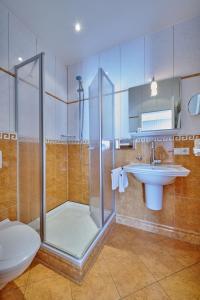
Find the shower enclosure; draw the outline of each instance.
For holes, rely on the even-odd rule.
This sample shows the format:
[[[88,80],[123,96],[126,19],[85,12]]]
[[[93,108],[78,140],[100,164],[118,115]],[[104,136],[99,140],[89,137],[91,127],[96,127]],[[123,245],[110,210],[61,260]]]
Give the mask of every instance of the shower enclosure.
[[[75,122],[88,122],[89,138],[83,141],[82,134],[73,140],[61,134],[55,139],[48,139],[46,133],[46,120],[48,116],[47,107],[47,93],[44,89],[44,54],[41,53],[15,67],[16,77],[15,83],[16,105],[16,129],[18,137],[17,148],[17,176],[18,220],[28,224],[40,233],[43,245],[50,250],[65,257],[75,263],[83,261],[93,248],[114,215],[114,195],[111,189],[111,172],[114,162],[114,129],[113,108],[114,86],[102,69],[97,70],[97,74],[89,87],[89,99],[81,99],[76,101],[79,106],[79,101],[85,101],[89,109],[89,116],[84,118],[84,111],[80,110],[83,115],[72,121]],[[60,111],[67,112],[69,103],[53,99],[56,105],[62,106]],[[78,124],[79,129],[82,124]]]

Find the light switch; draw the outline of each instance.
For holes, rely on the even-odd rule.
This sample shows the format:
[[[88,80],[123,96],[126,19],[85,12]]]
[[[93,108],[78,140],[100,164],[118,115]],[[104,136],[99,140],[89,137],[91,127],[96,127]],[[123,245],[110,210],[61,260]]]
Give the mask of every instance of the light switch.
[[[188,148],[174,148],[174,155],[189,155],[190,153],[190,149]]]
[[[2,151],[0,149],[0,168],[4,167],[3,166],[3,160],[2,155]]]

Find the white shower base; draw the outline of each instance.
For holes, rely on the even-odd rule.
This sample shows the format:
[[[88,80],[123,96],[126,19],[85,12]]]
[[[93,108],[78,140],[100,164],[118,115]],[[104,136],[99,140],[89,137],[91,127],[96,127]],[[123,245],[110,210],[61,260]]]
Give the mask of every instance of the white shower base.
[[[89,206],[69,201],[47,213],[46,218],[46,242],[80,259],[97,234],[99,230],[91,217],[90,218]]]

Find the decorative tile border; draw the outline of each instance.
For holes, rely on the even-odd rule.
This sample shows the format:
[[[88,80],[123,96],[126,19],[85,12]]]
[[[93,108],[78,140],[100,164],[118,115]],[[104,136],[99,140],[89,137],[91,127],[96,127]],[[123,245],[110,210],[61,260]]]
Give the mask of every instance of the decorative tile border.
[[[38,144],[39,146],[40,143],[39,138],[27,137],[20,136],[18,139],[18,142],[21,143],[31,143]]]
[[[49,139],[46,139],[46,144],[89,144],[89,140],[85,140],[81,141],[77,140],[63,140],[57,139],[53,140]],[[0,132],[0,140],[17,140],[17,133],[15,132]],[[20,141],[25,142],[38,142],[38,140],[37,138],[21,137],[20,136]]]
[[[0,140],[17,140],[17,134],[14,132],[6,132],[8,133],[4,132],[0,132]]]
[[[175,135],[173,136],[164,136],[142,137],[136,138],[135,141],[137,143],[146,143],[154,141],[157,142],[162,142],[185,141],[192,141],[200,137],[198,136],[200,135]]]
[[[78,140],[66,140],[68,141],[64,140],[55,140],[47,139],[46,142],[46,144],[81,144],[79,145],[84,144],[89,144],[89,141],[87,140],[80,141]]]
[[[172,238],[188,242],[193,244],[200,245],[200,234],[192,231],[183,230],[179,228],[176,228],[172,227],[143,220],[132,217],[125,216],[118,214],[116,216],[116,222],[120,224],[126,225],[132,227],[143,230],[158,234]]]
[[[136,144],[137,143],[147,143],[152,141],[159,142],[187,141],[193,141],[196,139],[200,138],[200,134],[198,135],[184,135],[164,136],[154,136],[148,137],[150,136],[145,137],[141,137],[133,138],[130,139],[131,141],[134,140]],[[89,144],[89,140],[85,140],[81,141],[73,139],[64,140],[62,139],[57,139],[53,140],[49,139],[46,139],[46,143],[49,144]],[[17,133],[13,132],[0,132],[0,140],[17,140]],[[25,137],[21,137],[20,139],[25,140],[33,140],[35,141],[37,139],[30,139]]]

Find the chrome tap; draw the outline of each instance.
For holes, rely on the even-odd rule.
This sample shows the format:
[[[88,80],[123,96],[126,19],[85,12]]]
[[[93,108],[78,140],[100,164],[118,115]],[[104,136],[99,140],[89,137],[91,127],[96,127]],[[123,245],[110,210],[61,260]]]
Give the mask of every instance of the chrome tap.
[[[152,165],[160,164],[161,162],[161,160],[156,160],[155,153],[155,141],[152,141],[151,146],[150,162],[151,166]]]

